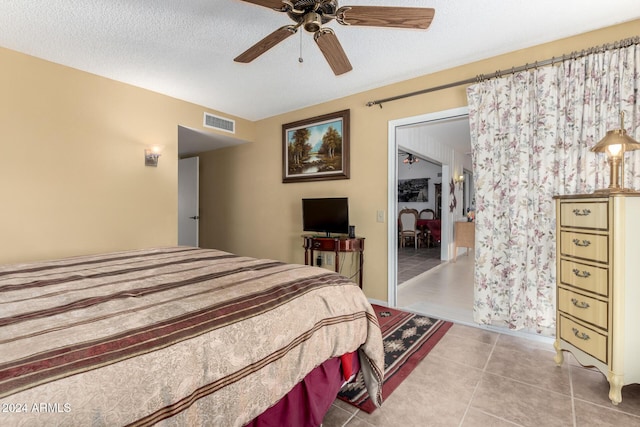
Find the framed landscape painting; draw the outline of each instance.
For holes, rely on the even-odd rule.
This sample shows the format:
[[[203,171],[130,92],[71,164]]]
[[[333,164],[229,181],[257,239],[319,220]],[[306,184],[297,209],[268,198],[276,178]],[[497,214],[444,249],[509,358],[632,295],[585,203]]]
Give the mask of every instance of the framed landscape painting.
[[[420,178],[416,179],[398,179],[398,202],[428,202],[428,196],[429,178]]]
[[[282,125],[283,139],[283,183],[343,179],[349,179],[349,122],[350,110],[341,111]]]

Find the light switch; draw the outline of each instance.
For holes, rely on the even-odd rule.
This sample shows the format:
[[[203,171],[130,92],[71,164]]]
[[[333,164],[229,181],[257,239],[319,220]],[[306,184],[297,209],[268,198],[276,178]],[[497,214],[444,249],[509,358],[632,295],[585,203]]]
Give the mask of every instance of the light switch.
[[[378,210],[377,213],[377,222],[382,223],[386,222],[385,221],[385,211],[383,210]]]

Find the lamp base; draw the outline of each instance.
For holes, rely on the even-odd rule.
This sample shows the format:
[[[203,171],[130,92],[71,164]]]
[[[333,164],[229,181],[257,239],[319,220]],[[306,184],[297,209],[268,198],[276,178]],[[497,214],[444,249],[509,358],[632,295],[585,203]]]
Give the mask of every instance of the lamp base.
[[[595,190],[593,194],[600,195],[617,194],[624,193],[622,194],[629,193],[639,193],[639,191],[633,189],[623,188],[607,188],[605,189],[601,189]]]

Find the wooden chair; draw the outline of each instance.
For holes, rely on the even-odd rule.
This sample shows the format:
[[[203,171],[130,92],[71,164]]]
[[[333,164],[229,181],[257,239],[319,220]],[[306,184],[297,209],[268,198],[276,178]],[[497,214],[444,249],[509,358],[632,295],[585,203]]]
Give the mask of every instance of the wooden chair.
[[[417,227],[418,212],[414,209],[404,209],[399,212],[398,224],[399,230],[399,238],[401,247],[405,247],[405,240],[408,238],[413,238],[415,248],[418,249],[418,242],[420,238],[420,232]]]
[[[435,213],[435,211],[431,209],[424,209],[420,211],[418,218],[421,219],[434,219],[436,218]]]
[[[434,244],[442,242],[441,241],[441,220],[437,219],[436,220],[432,220],[428,222],[426,227],[428,231],[429,235],[429,237]]]
[[[422,239],[425,243],[427,247],[430,247],[433,242],[433,239],[428,227],[424,226],[419,227],[422,234]],[[431,220],[436,219],[435,211],[431,209],[424,209],[419,212],[418,219]]]

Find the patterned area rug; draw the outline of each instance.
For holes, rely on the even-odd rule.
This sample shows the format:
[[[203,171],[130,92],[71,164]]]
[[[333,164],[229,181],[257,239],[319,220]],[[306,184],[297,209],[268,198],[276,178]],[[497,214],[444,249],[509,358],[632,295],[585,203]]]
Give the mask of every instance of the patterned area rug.
[[[438,342],[452,325],[452,323],[411,313],[371,304],[375,311],[381,328],[384,345],[385,359],[383,390],[383,400],[391,394]],[[366,412],[371,413],[376,409],[366,390],[361,372],[354,381],[344,386],[338,394],[338,398],[353,405]]]

